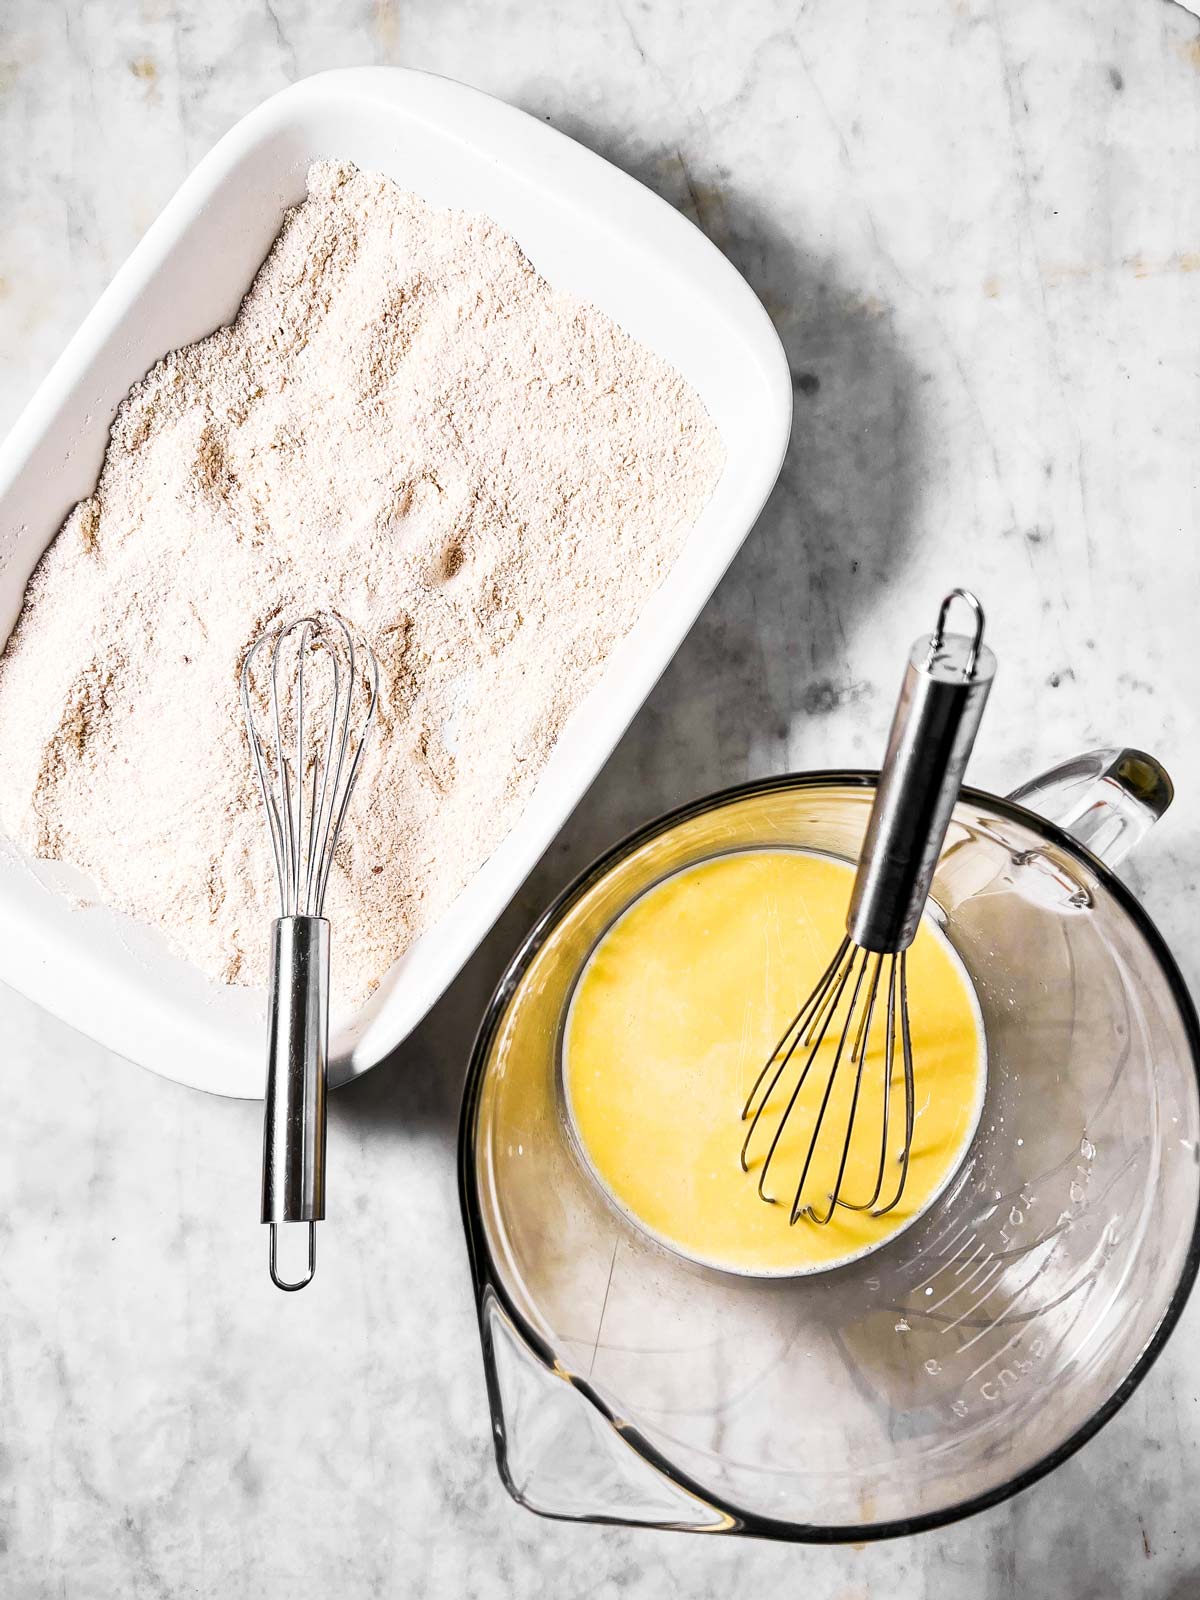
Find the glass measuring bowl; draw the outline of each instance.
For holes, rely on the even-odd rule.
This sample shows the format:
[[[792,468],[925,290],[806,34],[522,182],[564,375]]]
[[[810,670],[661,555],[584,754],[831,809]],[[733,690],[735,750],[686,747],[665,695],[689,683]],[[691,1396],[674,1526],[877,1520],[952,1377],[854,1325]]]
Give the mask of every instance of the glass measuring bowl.
[[[816,773],[751,784],[703,800],[650,824],[595,863],[546,913],[512,961],[484,1018],[469,1071],[460,1134],[460,1181],[500,1472],[516,1499],[544,1515],[819,1540],[907,1533],[968,1514],[1026,1485],[1064,1459],[1110,1417],[1147,1370],[1177,1317],[1196,1273],[1200,1198],[1200,1035],[1193,1006],[1162,938],[1110,869],[1171,802],[1170,779],[1139,751],[1102,751],[1078,758],[1004,798],[963,790],[932,889],[935,911],[976,985],[989,1043],[989,1078],[978,1136],[955,1180],[923,1218],[874,1255],[821,1275],[783,1280],[746,1279],[694,1264],[655,1243],[611,1206],[585,1168],[566,1124],[559,1072],[560,1031],[574,981],[597,939],[640,893],[673,870],[729,849],[794,846],[857,859],[872,797],[873,773]]]

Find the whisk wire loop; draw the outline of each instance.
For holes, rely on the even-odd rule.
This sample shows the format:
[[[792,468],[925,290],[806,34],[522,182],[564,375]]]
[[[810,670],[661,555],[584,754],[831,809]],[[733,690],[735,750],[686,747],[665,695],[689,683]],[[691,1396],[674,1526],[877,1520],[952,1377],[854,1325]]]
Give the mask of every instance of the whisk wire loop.
[[[349,716],[348,711],[339,748],[336,779],[331,791],[329,840],[318,885],[318,901],[323,903],[330,871],[352,792],[357,781],[362,756],[365,745],[365,731],[373,723],[378,700],[380,675],[378,663],[374,653],[364,646],[366,665],[370,680],[368,706],[365,714],[364,733],[359,739],[352,755],[350,768],[338,797],[349,737]],[[353,677],[355,656],[352,640],[349,641],[351,672]]]
[[[750,1148],[772,1097],[802,1044],[805,1054],[773,1132],[758,1178],[758,1193],[766,1202],[779,1203],[767,1188],[768,1175],[781,1144],[785,1128],[795,1124],[800,1096],[823,1052],[828,1062],[820,1095],[800,1158],[800,1170],[790,1207],[790,1223],[805,1219],[823,1227],[831,1221],[838,1207],[882,1217],[899,1203],[908,1175],[915,1118],[912,1047],[908,1007],[906,954],[866,951],[846,937],[760,1071],[742,1110],[743,1120],[751,1120],[740,1154],[743,1171],[750,1171]],[[882,1079],[881,1122],[874,1185],[866,1199],[854,1199],[843,1194],[865,1082],[877,1070]],[[854,1070],[833,1180],[822,1201],[808,1194],[818,1152],[830,1148],[823,1138],[835,1099],[836,1084],[847,1062]],[[890,1101],[901,1084],[904,1098],[903,1143],[895,1153],[898,1179],[885,1204],[879,1202],[885,1190],[893,1122]],[[881,1008],[883,1012],[883,1055],[877,1069],[868,1059]],[[878,1005],[887,961],[886,1006]],[[897,1073],[897,1054],[903,1073]]]
[[[832,990],[832,1002],[826,1005],[818,1001],[817,1009],[824,1022],[814,1037],[811,1028],[804,1038],[805,1047],[809,1051],[773,1137],[759,1177],[758,1192],[761,1198],[775,1204],[774,1197],[767,1194],[765,1186],[768,1171],[783,1134],[784,1129],[821,1049],[830,1019],[835,1012],[852,974],[857,950],[846,941],[850,954],[836,977]],[[743,1149],[743,1158],[768,1099],[768,1094],[759,1106]],[[780,1072],[787,1067],[800,1040],[800,1030],[781,1063]],[[778,1072],[772,1082],[772,1090],[779,1077]],[[809,1162],[805,1161],[806,1174]]]
[[[245,655],[241,672],[240,695],[259,790],[270,833],[281,916],[321,916],[332,864],[378,702],[380,668],[371,649],[355,640],[343,620],[331,612],[316,612],[261,636]],[[311,724],[314,689],[312,674],[318,656],[327,674],[328,703],[315,702],[327,722],[320,736],[315,738]],[[259,727],[255,705],[255,670],[262,657],[268,655],[267,739]]]
[[[873,1211],[881,1194],[885,1175],[890,1123],[891,1086],[893,1071],[895,1035],[895,996],[897,965],[897,957],[894,953],[890,958],[888,981],[883,1068],[886,1088],[882,1103],[879,1158],[874,1189],[865,1202],[840,1201],[847,1209],[859,1211]],[[867,1033],[869,1036],[870,1018],[875,1004],[883,958],[881,953],[873,982],[874,986],[868,1011]]]
[[[282,824],[272,787],[268,781],[263,746],[249,709],[249,685],[254,659],[267,643],[271,642],[271,636],[263,636],[254,643],[244,659],[240,684],[242,704],[260,796],[267,819],[278,883],[282,885],[285,875],[285,849]]]
[[[807,1021],[807,1012],[814,1002],[821,999],[832,981],[849,945],[849,940],[845,938],[830,962],[816,988],[793,1017],[761,1069],[742,1108],[742,1119],[746,1120],[762,1082],[774,1061],[779,1057],[794,1031],[797,1035],[780,1064],[763,1099],[764,1103],[770,1096],[779,1077],[789,1061]],[[747,1170],[743,1159],[743,1170]]]
[[[862,1071],[860,1062],[848,1121],[847,1136],[844,1142],[836,1181],[829,1199],[829,1210],[823,1218],[818,1215],[815,1206],[803,1204],[803,1196],[812,1162],[820,1143],[820,1136],[852,1026],[870,956],[864,952],[853,987],[845,1024],[840,1034],[792,1204],[790,1218],[793,1225],[805,1211],[813,1220],[823,1224],[828,1222],[836,1205],[849,1153],[850,1138],[861,1082]],[[859,952],[855,952],[847,966],[847,981]]]
[[[905,1096],[905,1131],[900,1170],[896,1191],[891,1201],[877,1211],[876,1215],[885,1215],[897,1205],[903,1193],[907,1178],[910,1161],[915,1115],[914,1073],[906,971],[906,951],[901,951],[899,956],[900,976],[899,991],[901,1015],[901,1033]]]

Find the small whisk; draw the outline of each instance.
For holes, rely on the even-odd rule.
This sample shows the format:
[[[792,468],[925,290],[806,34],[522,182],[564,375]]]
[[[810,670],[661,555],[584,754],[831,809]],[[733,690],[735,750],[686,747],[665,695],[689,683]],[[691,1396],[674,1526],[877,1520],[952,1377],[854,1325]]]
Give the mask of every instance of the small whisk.
[[[783,1105],[758,1176],[758,1195],[775,1204],[766,1182],[790,1118],[810,1116],[812,1128],[799,1131],[799,1174],[791,1199],[790,1220],[828,1225],[838,1207],[882,1216],[898,1206],[908,1180],[915,1116],[914,1063],[908,997],[906,953],[917,933],[951,815],[995,671],[995,657],[983,643],[984,615],[978,599],[965,589],[954,589],[942,602],[934,632],[917,640],[911,652],[876,790],[848,912],[846,935],[761,1069],[742,1110],[742,1119],[751,1122],[741,1149],[741,1168],[749,1173],[752,1144],[771,1130],[764,1115],[782,1081]],[[870,1109],[880,1128],[873,1189],[866,1196],[849,1198],[842,1194],[857,1124],[865,1111],[864,1092],[881,1098]],[[962,599],[975,615],[972,636],[946,634],[946,620],[954,599]],[[868,1049],[877,1019],[883,1022],[883,1057],[877,1073],[867,1071]],[[810,1182],[835,1172],[824,1195],[809,1196]],[[811,1081],[815,1110],[800,1094]],[[835,1170],[827,1158],[841,1143]],[[899,1148],[892,1150],[892,1133],[899,1124]],[[888,1181],[889,1153],[896,1162],[894,1176]],[[851,1073],[835,1096],[840,1073]]]
[[[279,917],[272,923],[268,1007],[268,1066],[264,1129],[262,1221],[270,1225],[269,1269],[275,1286],[290,1292],[304,1287],[316,1273],[315,1223],[324,1217],[329,974],[329,924],[322,914],[331,868],[378,700],[379,668],[372,651],[335,614],[318,611],[263,634],[248,650],[240,676],[241,701],[256,775],[269,830],[278,887]],[[277,1227],[286,1221],[308,1224],[308,1272],[298,1280],[283,1280],[277,1268]],[[255,680],[258,664],[264,667],[265,684]]]

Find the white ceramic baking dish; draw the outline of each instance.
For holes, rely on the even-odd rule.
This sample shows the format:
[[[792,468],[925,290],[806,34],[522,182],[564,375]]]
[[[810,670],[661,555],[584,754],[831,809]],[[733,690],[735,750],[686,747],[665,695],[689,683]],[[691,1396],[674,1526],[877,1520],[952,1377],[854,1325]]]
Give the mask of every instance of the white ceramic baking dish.
[[[519,823],[440,920],[399,960],[371,1002],[357,1015],[334,1018],[333,1075],[340,1082],[377,1063],[411,1031],[457,973],[590,783],[685,635],[751,527],[779,473],[790,430],[792,386],[780,341],[757,298],[721,253],[691,224],[636,181],[543,123],[477,91],[430,75],[390,68],[323,73],[281,92],[242,120],[196,168],[126,262],[46,379],[0,451],[0,639],[11,631],[30,572],[73,503],[94,487],[113,413],[128,389],[160,356],[230,320],[315,158],[338,157],[384,172],[435,204],[487,212],[515,236],[544,277],[597,305],[674,365],[699,392],[721,433],[728,459],[716,492],[673,568],[566,727]],[[264,1083],[263,995],[218,986],[168,951],[160,936],[95,903],[81,907],[50,887],[71,877],[60,868],[32,863],[6,841],[0,847],[0,977],[106,1046],[178,1081],[230,1095],[260,1096]]]

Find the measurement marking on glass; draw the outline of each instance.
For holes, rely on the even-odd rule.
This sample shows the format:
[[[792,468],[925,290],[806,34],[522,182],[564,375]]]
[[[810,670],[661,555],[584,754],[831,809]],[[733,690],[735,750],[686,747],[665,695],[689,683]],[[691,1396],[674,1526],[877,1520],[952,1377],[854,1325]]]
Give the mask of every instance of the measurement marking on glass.
[[[1027,1331],[1023,1326],[998,1350],[978,1366],[968,1377],[965,1381],[964,1386],[972,1382],[983,1372],[995,1362],[1000,1359],[1025,1336]]]
[[[958,1347],[960,1352],[967,1349],[1000,1326],[1016,1304],[1031,1287],[1036,1280],[1031,1280],[1018,1290],[997,1318]],[[970,1375],[968,1382],[1000,1355],[1025,1332],[1026,1328],[1022,1325],[1010,1341]]]
[[[939,1307],[960,1290],[974,1286],[978,1281],[981,1274],[985,1274],[996,1262],[996,1258],[989,1253],[988,1257],[971,1277],[963,1281],[948,1295],[938,1303]],[[962,1315],[949,1323],[947,1327],[956,1326],[958,1322],[963,1320]],[[1002,1270],[1002,1264],[997,1264],[997,1269],[992,1278],[993,1282]]]
[[[997,1274],[1003,1270],[1003,1259],[989,1250],[986,1257],[977,1268],[959,1287],[966,1288],[974,1288],[982,1277],[995,1265]]]
[[[1003,1263],[996,1263],[996,1269],[988,1281],[983,1293],[969,1308],[947,1324],[944,1331],[948,1332],[959,1325],[972,1315],[986,1302],[993,1292],[994,1286],[1003,1268]],[[959,1348],[966,1348],[965,1344]],[[996,1326],[993,1322],[990,1326]]]
[[[940,1298],[935,1302],[927,1307],[923,1308],[927,1313],[933,1313],[940,1309],[956,1294],[971,1283],[976,1274],[972,1274],[972,1277],[959,1281]],[[984,1270],[995,1258],[989,1251],[983,1265]]]
[[[914,1265],[923,1257],[929,1254],[934,1247],[945,1237],[944,1233],[935,1237],[914,1256],[910,1265]],[[947,1239],[944,1248],[948,1249],[950,1244],[972,1226],[969,1220],[960,1225],[958,1229]],[[920,1290],[939,1273],[947,1263],[942,1261],[935,1269],[931,1277],[924,1280],[915,1287]],[[961,1246],[959,1251],[949,1258],[952,1261],[970,1241],[968,1240]]]
[[[955,1275],[957,1276],[968,1269],[981,1252],[987,1251],[986,1243],[982,1240],[979,1240],[975,1250],[960,1266],[955,1269]]]

